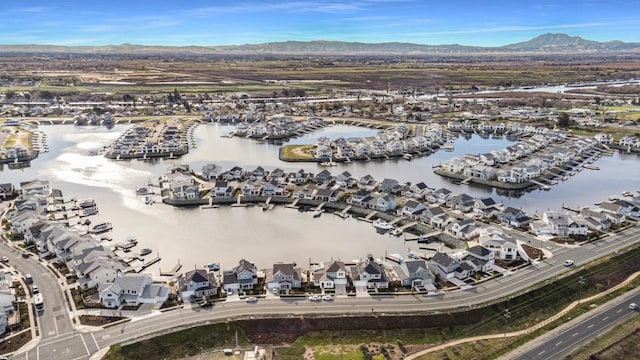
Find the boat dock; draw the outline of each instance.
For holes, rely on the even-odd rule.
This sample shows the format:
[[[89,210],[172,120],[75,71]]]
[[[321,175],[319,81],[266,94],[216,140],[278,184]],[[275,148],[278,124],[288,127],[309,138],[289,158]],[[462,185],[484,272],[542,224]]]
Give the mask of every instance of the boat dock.
[[[469,183],[473,178],[474,177],[469,177],[461,181],[461,184],[465,184],[465,185]]]
[[[373,221],[372,219],[377,213],[376,209],[364,217],[361,217],[357,219],[365,221],[367,222],[371,222]]]
[[[179,261],[178,264],[173,267],[169,272],[162,272],[160,269],[160,276],[167,276],[174,277],[178,276],[178,271],[181,269],[182,265]]]
[[[402,220],[404,219],[402,217],[398,217],[394,219],[390,222],[389,223],[390,225],[394,225],[398,223]]]
[[[562,209],[563,209],[577,213],[580,213],[580,209],[577,207],[572,207],[568,205],[564,204],[562,204]]]
[[[600,168],[596,166],[589,164],[584,164],[583,167],[587,169],[594,170],[600,170]]]
[[[293,201],[294,202],[288,205],[284,205],[286,206],[284,207],[296,209],[299,207],[297,205],[299,201],[299,199],[296,199]]]
[[[399,226],[399,230],[404,231],[418,224],[417,220],[412,222],[410,222],[400,227]]]
[[[160,256],[157,256],[157,257],[145,262],[142,264],[138,266],[133,269],[134,272],[139,273],[141,272],[152,265],[160,261],[161,260]]]
[[[532,179],[529,180],[529,181],[537,185],[544,190],[548,190],[551,188],[547,185]]]
[[[349,217],[350,216],[348,212],[352,207],[351,205],[348,205],[346,208],[339,212],[335,212],[336,215],[344,219]]]

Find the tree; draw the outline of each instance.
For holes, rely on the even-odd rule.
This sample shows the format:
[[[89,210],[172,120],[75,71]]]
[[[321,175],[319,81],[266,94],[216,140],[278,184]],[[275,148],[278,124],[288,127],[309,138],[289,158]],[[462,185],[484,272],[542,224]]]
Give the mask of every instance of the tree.
[[[569,126],[571,122],[570,118],[568,113],[564,112],[566,113],[562,113],[558,116],[558,120],[557,123],[558,127],[565,128]]]

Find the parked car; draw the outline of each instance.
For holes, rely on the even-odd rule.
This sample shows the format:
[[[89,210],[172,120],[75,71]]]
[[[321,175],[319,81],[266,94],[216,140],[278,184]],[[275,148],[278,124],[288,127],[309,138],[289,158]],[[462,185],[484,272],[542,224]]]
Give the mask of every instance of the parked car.
[[[629,309],[632,310],[637,310],[638,308],[638,304],[636,303],[630,303],[628,306]]]
[[[321,297],[318,295],[311,295],[310,297],[309,295],[309,300],[312,301],[316,302],[321,300]]]
[[[330,295],[324,295],[322,298],[323,301],[333,301],[333,297]]]
[[[22,252],[21,254],[22,258],[28,258],[30,257],[30,253],[26,252]]]
[[[25,273],[25,278],[27,283],[30,284],[34,283],[33,282],[33,279],[31,274],[27,273],[26,275]]]
[[[204,301],[199,303],[200,307],[211,307],[213,306],[213,302],[211,301]]]
[[[34,295],[39,293],[39,289],[35,284],[34,286],[33,284],[32,289]]]
[[[567,260],[564,262],[564,266],[565,266],[569,267],[574,265],[574,262],[571,260]]]
[[[2,256],[1,260],[4,264],[5,263],[9,262],[9,258],[6,256]]]
[[[253,297],[249,297],[244,300],[248,303],[255,303],[259,300],[257,298],[252,296]]]

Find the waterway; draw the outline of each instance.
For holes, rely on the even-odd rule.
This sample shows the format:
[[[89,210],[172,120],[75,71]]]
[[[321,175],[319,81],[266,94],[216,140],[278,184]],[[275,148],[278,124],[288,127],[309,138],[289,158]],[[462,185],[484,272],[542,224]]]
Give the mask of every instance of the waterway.
[[[17,183],[37,178],[50,180],[52,186],[61,189],[68,197],[93,198],[98,203],[100,212],[92,222],[110,221],[114,228],[111,236],[116,242],[130,236],[138,238],[141,247],[150,247],[164,259],[149,270],[157,274],[159,269],[170,270],[179,260],[188,269],[211,262],[220,262],[224,268],[234,266],[241,257],[254,262],[260,269],[278,261],[294,261],[304,267],[308,262],[335,259],[349,260],[361,258],[370,253],[377,257],[396,252],[405,253],[411,248],[415,250],[416,243],[406,243],[400,238],[377,234],[370,224],[353,219],[343,220],[331,214],[324,214],[318,218],[312,218],[311,214],[280,207],[264,213],[260,208],[224,208],[203,210],[198,208],[174,208],[163,204],[145,205],[141,197],[135,195],[135,189],[155,180],[172,165],[188,164],[197,171],[206,163],[214,162],[227,169],[237,165],[248,170],[260,165],[268,169],[320,171],[321,167],[314,163],[286,163],[278,159],[279,146],[247,139],[222,137],[233,128],[219,123],[197,126],[194,135],[197,147],[180,159],[117,161],[89,155],[90,150],[99,150],[119,136],[130,125],[118,125],[111,129],[100,127],[76,127],[69,125],[39,126],[47,135],[51,152],[42,154],[26,169],[10,170],[5,166],[0,173],[0,182]],[[341,164],[328,169],[336,175],[345,170],[358,177],[370,174],[380,181],[386,177],[412,183],[423,181],[432,188],[446,187],[457,193],[464,192],[473,196],[492,196],[497,200],[532,213],[552,209],[559,210],[563,203],[574,206],[605,200],[611,195],[640,188],[640,168],[637,155],[616,153],[594,163],[601,171],[585,170],[547,191],[537,190],[526,193],[499,193],[490,188],[474,185],[457,185],[433,173],[432,166],[452,157],[504,148],[510,142],[503,138],[484,139],[474,136],[468,139],[460,137],[456,140],[454,152],[441,151],[409,161],[402,159]],[[374,135],[377,131],[349,126],[332,126],[291,140],[291,143],[312,143],[319,135],[331,138]]]

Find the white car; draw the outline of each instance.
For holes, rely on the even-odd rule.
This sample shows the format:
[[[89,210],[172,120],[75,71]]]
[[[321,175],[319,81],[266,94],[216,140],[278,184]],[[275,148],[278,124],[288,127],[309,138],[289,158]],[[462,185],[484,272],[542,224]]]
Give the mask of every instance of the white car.
[[[333,301],[333,297],[330,295],[324,295],[322,298],[323,301]]]
[[[321,300],[321,297],[318,295],[312,295],[308,297],[309,301],[313,301],[316,302]]]
[[[249,297],[244,300],[248,303],[255,303],[259,300],[257,298],[252,296],[253,297]]]
[[[629,309],[632,310],[637,310],[638,308],[638,304],[636,303],[630,303],[628,306]]]
[[[4,264],[5,263],[9,262],[9,258],[6,256],[2,256],[1,260]]]
[[[565,266],[569,267],[574,265],[574,262],[571,260],[567,260],[564,262],[564,266]]]

